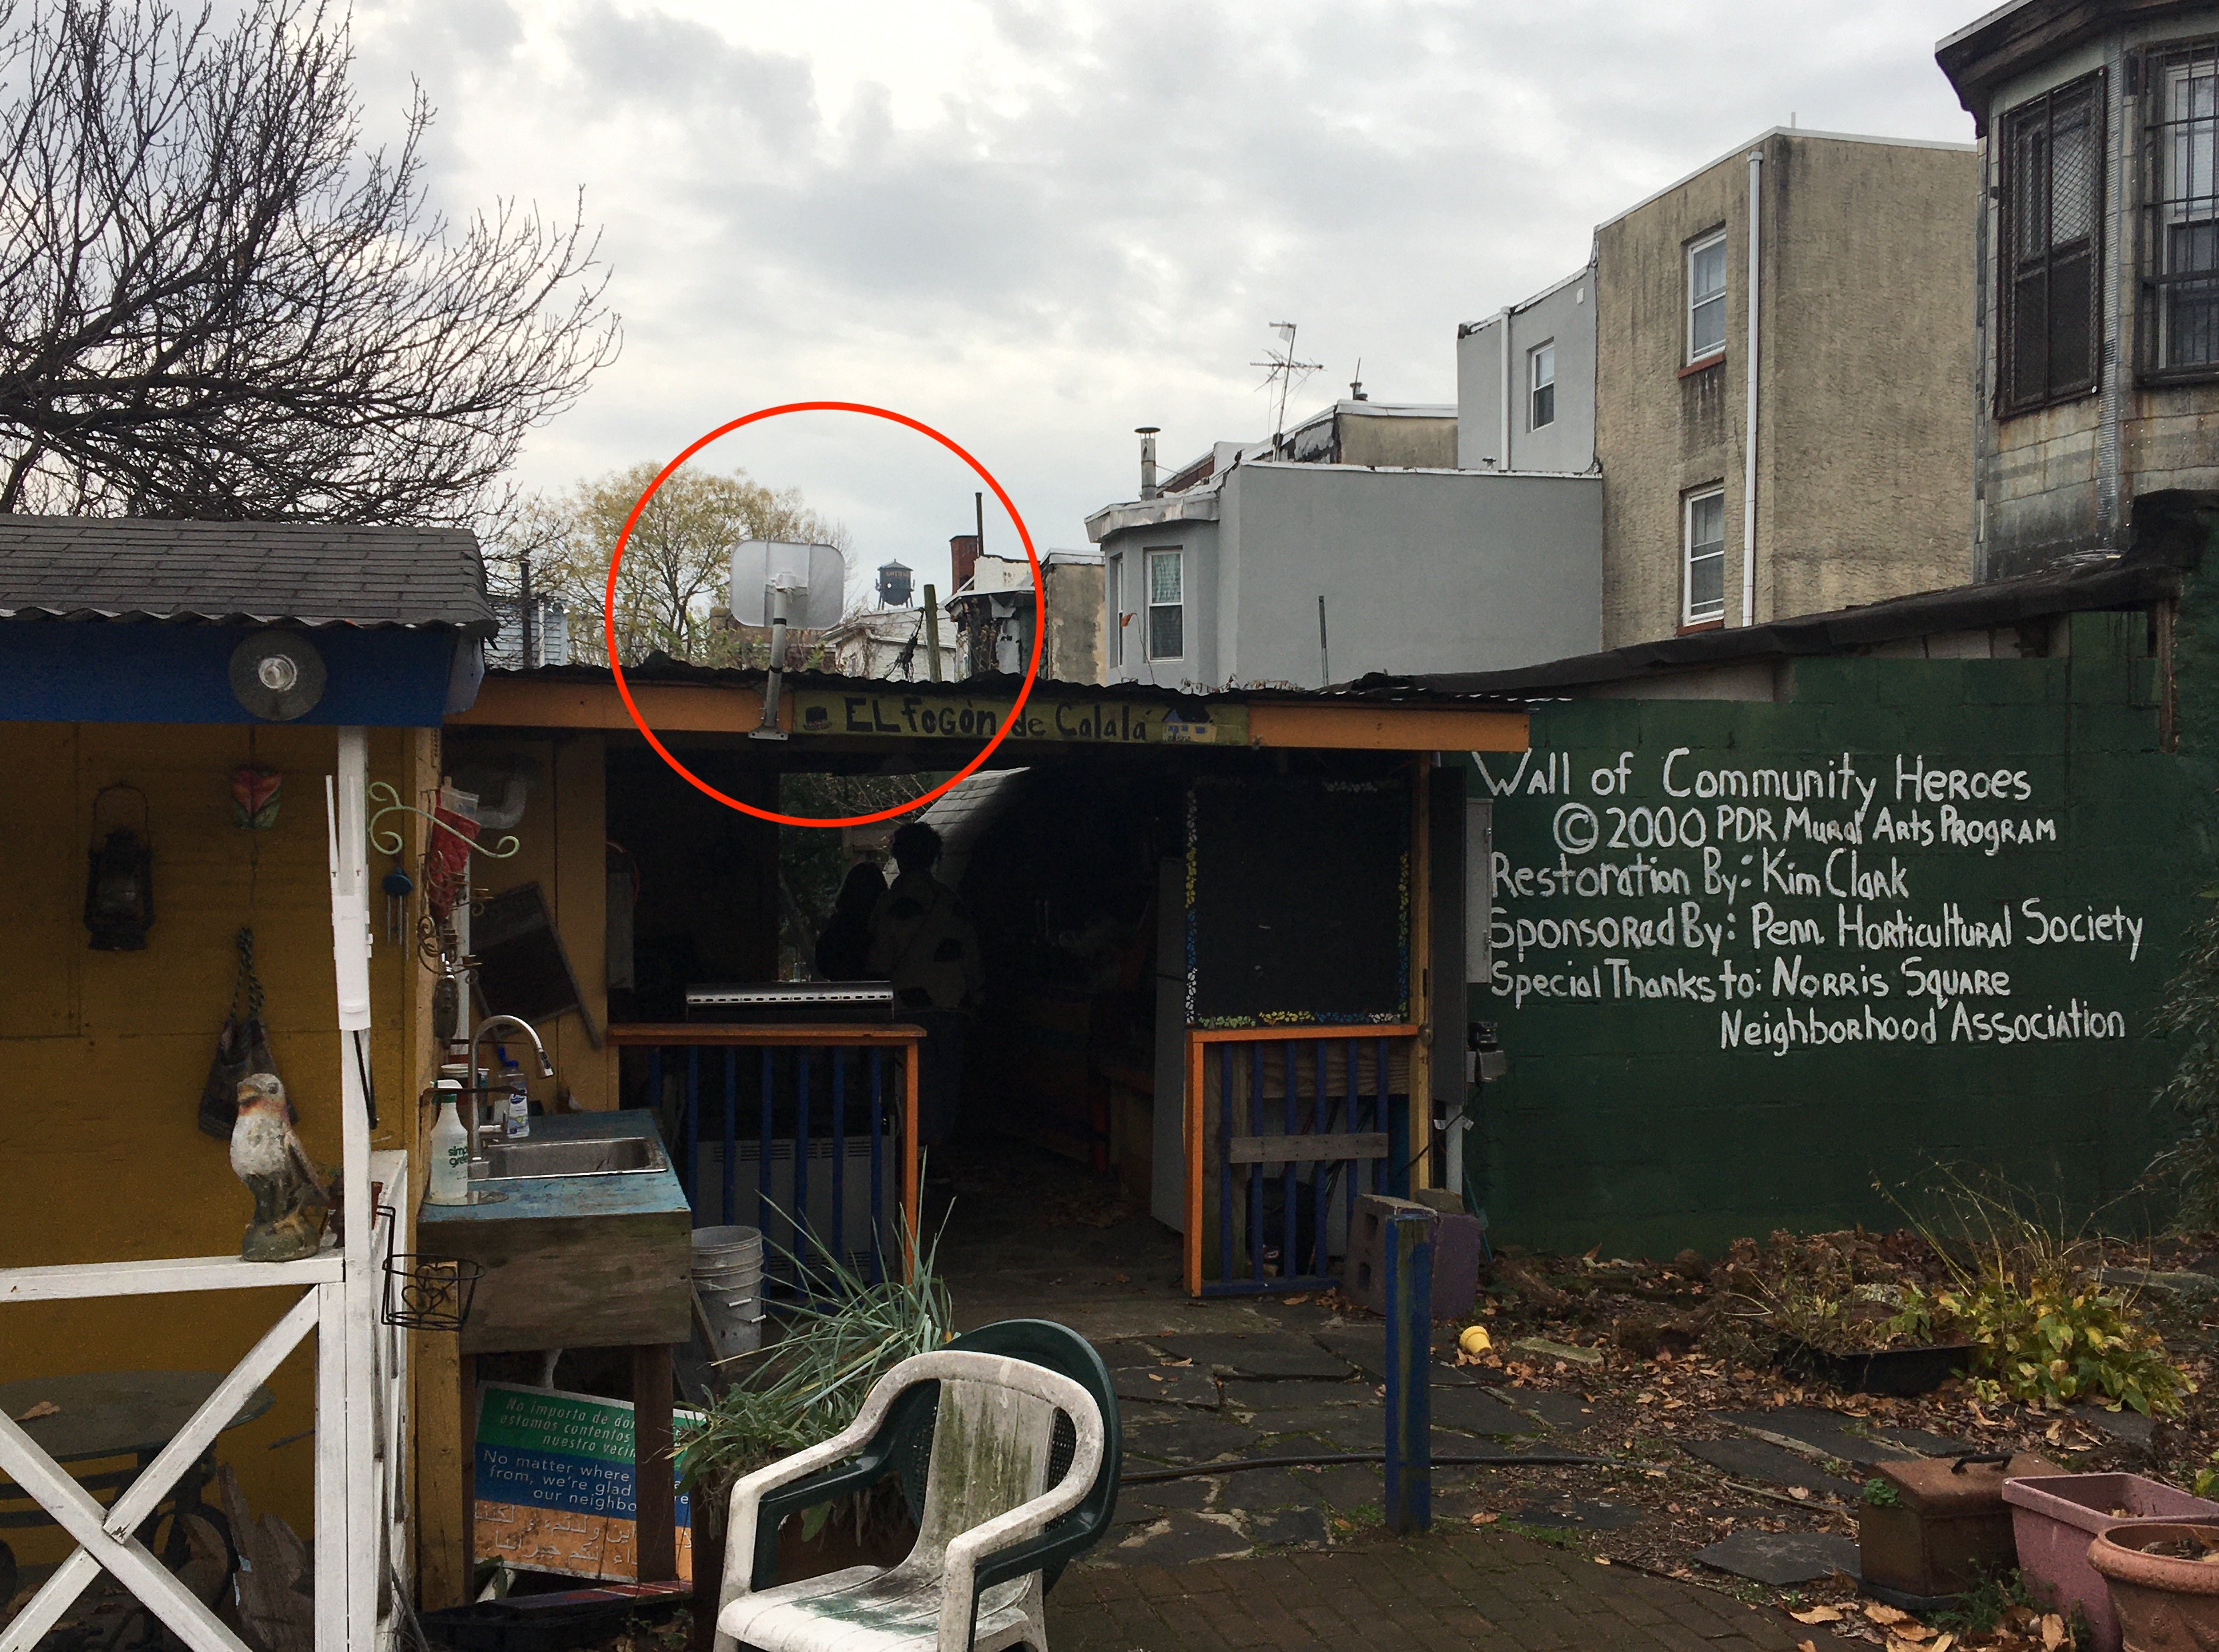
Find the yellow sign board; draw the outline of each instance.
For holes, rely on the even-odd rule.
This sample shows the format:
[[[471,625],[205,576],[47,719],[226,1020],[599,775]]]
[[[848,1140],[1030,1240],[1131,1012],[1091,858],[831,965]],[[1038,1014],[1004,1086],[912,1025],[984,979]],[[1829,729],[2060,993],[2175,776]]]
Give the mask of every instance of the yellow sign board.
[[[1248,741],[1248,713],[1245,705],[1180,706],[1157,702],[1067,698],[1038,693],[1029,697],[1009,737],[1012,741],[1121,745],[1192,745],[1245,746]],[[1010,712],[1012,699],[892,688],[863,691],[801,690],[792,694],[793,734],[842,737],[919,737],[979,743],[991,737]]]

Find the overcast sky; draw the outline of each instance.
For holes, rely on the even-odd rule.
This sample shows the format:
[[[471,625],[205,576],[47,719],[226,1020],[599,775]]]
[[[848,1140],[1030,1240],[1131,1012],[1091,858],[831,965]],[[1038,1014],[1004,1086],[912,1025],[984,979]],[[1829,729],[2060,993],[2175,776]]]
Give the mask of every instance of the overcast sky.
[[[1413,3],[1383,0],[1034,4],[1017,0],[357,0],[355,30],[371,136],[389,131],[413,75],[438,105],[431,185],[451,211],[514,196],[562,213],[581,187],[624,320],[625,349],[575,411],[535,434],[523,463],[527,485],[553,488],[643,459],[665,460],[707,429],[759,406],[830,398],[890,406],[942,428],[996,471],[1042,548],[1085,546],[1084,515],[1136,489],[1136,425],[1160,424],[1167,463],[1270,430],[1259,360],[1275,320],[1300,323],[1300,354],[1325,366],[1293,402],[1305,411],[1343,393],[1358,364],[1375,399],[1451,401],[1455,326],[1529,295],[1583,262],[1594,224],[1791,115],[1812,129],[1970,141],[1971,127],[1932,61],[1933,42],[1979,14],[1961,0],[1555,0],[1541,3]],[[813,415],[751,427],[701,456],[787,487],[850,528],[863,568],[895,556],[945,581],[947,536],[968,529],[974,481],[923,438],[851,416]],[[989,550],[1013,548],[1005,522],[989,517]]]

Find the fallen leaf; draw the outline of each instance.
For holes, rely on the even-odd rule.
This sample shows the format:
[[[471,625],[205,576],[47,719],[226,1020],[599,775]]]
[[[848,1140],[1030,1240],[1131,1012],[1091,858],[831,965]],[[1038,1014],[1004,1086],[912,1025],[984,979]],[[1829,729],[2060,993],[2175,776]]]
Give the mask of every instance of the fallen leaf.
[[[2044,1439],[2052,1444],[2057,1443],[2061,1439],[2066,1425],[2064,1419],[2060,1419],[2050,1425],[2044,1434]]]
[[[26,1422],[60,1414],[61,1407],[50,1400],[40,1400],[15,1419],[19,1422]]]
[[[2067,1638],[2067,1631],[2060,1615],[2054,1613],[2044,1615],[2041,1620],[2041,1636],[2045,1652],[2056,1652]]]
[[[1596,1564],[1607,1567],[1613,1563],[1607,1556],[1598,1556],[1594,1557]]]
[[[1478,1526],[1491,1525],[1498,1521],[1501,1517],[1498,1513],[1483,1512],[1473,1514],[1470,1518],[1470,1524]]]
[[[1797,1643],[1796,1652],[1817,1652],[1815,1643],[1806,1639]]]
[[[1790,1496],[1799,1500],[1807,1500],[1811,1494],[1807,1487],[1798,1486],[1792,1486],[1787,1488]]]
[[[1862,1611],[1870,1620],[1884,1625],[1891,1625],[1909,1621],[1910,1614],[1903,1611],[1876,1601],[1862,1603]]]
[[[1901,1626],[1893,1632],[1911,1642],[1922,1643],[1932,1638],[1936,1631],[1924,1624],[1913,1623]]]
[[[1303,1293],[1289,1295],[1281,1300],[1288,1305],[1296,1305],[1308,1302],[1312,1299],[1309,1293]]]
[[[1804,1612],[1791,1612],[1790,1615],[1796,1621],[1808,1625],[1840,1621],[1843,1616],[1839,1610],[1830,1605],[1819,1605]]]
[[[1956,1637],[1954,1633],[1944,1632],[1927,1648],[1927,1652],[1949,1652],[1949,1649],[1956,1644]]]

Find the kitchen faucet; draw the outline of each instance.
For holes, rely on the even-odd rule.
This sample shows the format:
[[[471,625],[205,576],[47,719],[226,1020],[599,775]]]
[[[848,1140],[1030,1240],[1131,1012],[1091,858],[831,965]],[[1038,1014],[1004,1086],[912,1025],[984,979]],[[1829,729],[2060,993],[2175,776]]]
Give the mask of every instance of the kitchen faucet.
[[[522,1033],[537,1053],[542,1077],[554,1078],[556,1070],[534,1027],[514,1015],[497,1014],[478,1023],[470,1041],[468,1075],[477,1103],[471,1132],[472,1153],[469,1173],[479,1177],[489,1173],[490,1161],[484,1150],[489,1133],[500,1134],[505,1127],[498,1119],[488,1123],[487,1114],[493,1110],[489,1104],[489,1086],[480,1088],[477,1084],[479,1048],[487,1032],[500,1023],[508,1023]]]

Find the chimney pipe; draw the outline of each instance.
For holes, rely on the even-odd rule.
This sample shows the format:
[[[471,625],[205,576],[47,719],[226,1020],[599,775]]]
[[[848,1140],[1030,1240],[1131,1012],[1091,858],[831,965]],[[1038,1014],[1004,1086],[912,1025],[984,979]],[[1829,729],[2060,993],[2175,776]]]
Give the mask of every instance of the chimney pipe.
[[[1157,449],[1155,438],[1161,427],[1153,426],[1136,427],[1136,433],[1141,437],[1141,499],[1152,500],[1159,497],[1160,492],[1158,481]]]

